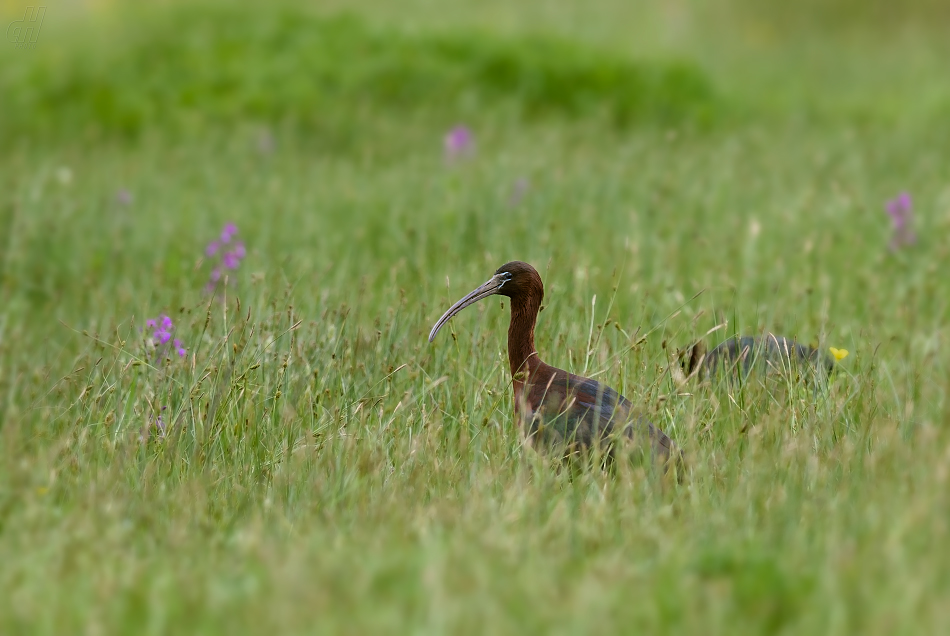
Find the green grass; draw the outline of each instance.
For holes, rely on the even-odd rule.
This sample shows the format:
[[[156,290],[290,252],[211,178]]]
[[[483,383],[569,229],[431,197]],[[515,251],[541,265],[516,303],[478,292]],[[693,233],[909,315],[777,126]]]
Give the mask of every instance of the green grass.
[[[638,76],[685,64],[710,88],[705,121],[643,115],[618,127],[607,112],[558,106],[568,93],[556,89],[534,116],[529,95],[495,96],[485,82],[477,106],[419,99],[394,106],[338,94],[327,104],[327,127],[237,106],[215,121],[226,100],[141,119],[133,136],[110,114],[51,99],[34,122],[12,106],[0,128],[14,131],[0,167],[0,633],[803,633],[942,633],[948,627],[947,480],[950,475],[950,360],[948,338],[950,188],[946,166],[950,131],[940,116],[950,85],[938,64],[940,7],[918,5],[938,17],[907,22],[904,46],[882,45],[894,16],[810,28],[788,18],[800,40],[750,58],[741,25],[765,17],[735,1],[713,17],[685,4],[679,17],[607,0],[582,23],[587,5],[489,3],[476,15],[462,3],[435,12],[420,0],[403,12],[368,0],[351,4],[345,23],[391,47],[453,42],[469,51],[508,52],[528,76],[561,77],[559,65],[532,58],[533,37],[551,43],[586,70],[613,64]],[[544,361],[606,381],[639,405],[688,452],[689,472],[682,485],[662,483],[638,466],[568,475],[522,443],[513,421],[504,334],[508,317],[504,299],[488,300],[458,315],[430,346],[427,331],[449,304],[516,257],[535,264],[547,286],[536,342]],[[667,369],[676,350],[724,321],[710,345],[733,333],[773,332],[852,351],[827,393],[778,384],[726,392],[674,384]],[[126,44],[96,38],[95,24],[121,24],[125,12],[97,13],[72,32],[50,14],[48,49],[33,58],[5,49],[2,60],[24,59],[23,78],[91,60],[121,59],[130,92],[157,63],[145,53],[116,58]],[[221,301],[202,294],[210,269],[202,250],[228,220],[236,222],[249,251]],[[906,188],[914,195],[918,245],[891,254],[884,202]],[[164,363],[147,358],[143,321],[164,312],[172,317],[189,357]],[[457,120],[474,127],[476,156],[448,166],[440,137]],[[168,19],[160,13],[134,27],[170,49]],[[797,63],[796,49],[823,52],[826,68]],[[325,25],[339,19],[330,3],[307,19]],[[522,201],[511,204],[511,190],[520,177],[531,183]],[[467,61],[436,77],[473,78]],[[170,429],[166,438],[147,433],[160,412]],[[905,88],[900,99],[874,96],[888,83]],[[675,92],[649,98],[642,114],[668,98],[691,100]],[[856,63],[860,54],[892,64],[868,69]],[[275,139],[272,153],[257,149],[262,130]],[[184,30],[199,35],[214,21],[197,19]],[[852,67],[833,88],[825,74]],[[129,206],[115,200],[119,188],[134,194]],[[218,6],[206,11],[242,23]],[[605,100],[624,103],[608,84]]]
[[[638,62],[563,38],[534,34],[518,38],[501,38],[487,31],[456,30],[443,34],[405,34],[389,29],[371,28],[355,15],[318,16],[297,8],[281,6],[249,16],[226,5],[184,5],[171,10],[143,10],[98,27],[98,36],[114,41],[110,47],[76,47],[71,56],[51,47],[30,51],[30,65],[7,61],[0,82],[10,99],[3,120],[11,137],[75,131],[88,136],[114,135],[135,136],[157,127],[184,132],[207,126],[236,125],[247,119],[287,123],[304,132],[326,134],[354,109],[391,116],[435,102],[469,116],[486,108],[514,110],[526,118],[557,115],[571,119],[601,115],[619,127],[642,121],[702,123],[712,119],[715,97],[707,79],[694,65],[681,62]]]

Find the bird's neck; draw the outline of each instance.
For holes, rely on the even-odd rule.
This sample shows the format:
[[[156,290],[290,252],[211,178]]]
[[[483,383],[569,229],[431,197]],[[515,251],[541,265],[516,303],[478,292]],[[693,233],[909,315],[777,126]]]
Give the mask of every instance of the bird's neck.
[[[511,319],[508,334],[508,353],[512,376],[518,381],[520,371],[529,374],[534,367],[540,364],[534,342],[534,331],[539,308],[539,301],[532,299],[512,298],[511,303]]]

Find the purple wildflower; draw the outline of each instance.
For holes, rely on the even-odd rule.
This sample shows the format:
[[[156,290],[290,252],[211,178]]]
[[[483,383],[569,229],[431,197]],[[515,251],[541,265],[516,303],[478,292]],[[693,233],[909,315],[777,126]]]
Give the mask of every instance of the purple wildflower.
[[[123,188],[118,190],[115,195],[115,200],[119,205],[126,206],[131,205],[134,198],[132,194],[129,190]]]
[[[468,155],[474,150],[474,137],[470,129],[465,126],[459,125],[451,129],[444,138],[444,147],[447,159],[452,160],[458,159]]]
[[[222,260],[223,265],[227,269],[235,269],[238,265],[240,260],[235,252],[228,252],[223,255]]]
[[[885,208],[892,221],[893,234],[889,244],[890,250],[896,250],[902,246],[913,245],[916,241],[916,235],[912,228],[912,203],[911,196],[904,191],[896,198],[887,202]]]
[[[237,234],[237,229],[234,223],[227,223],[224,228],[221,235],[221,243],[229,243],[232,237]]]
[[[159,358],[164,358],[169,348],[169,341],[172,341],[172,333],[174,329],[173,321],[166,315],[160,315],[158,318],[146,320],[146,328],[152,330],[151,338]],[[180,339],[175,338],[172,343],[172,347],[180,357],[184,357],[187,352]]]
[[[213,242],[206,248],[206,254],[209,258],[216,257],[209,279],[205,286],[206,291],[213,292],[221,281],[225,270],[235,270],[247,253],[246,247],[242,241],[234,240],[238,233],[238,229],[234,223],[229,222],[224,227],[220,235],[220,239]],[[230,245],[232,249],[227,249],[225,245]]]

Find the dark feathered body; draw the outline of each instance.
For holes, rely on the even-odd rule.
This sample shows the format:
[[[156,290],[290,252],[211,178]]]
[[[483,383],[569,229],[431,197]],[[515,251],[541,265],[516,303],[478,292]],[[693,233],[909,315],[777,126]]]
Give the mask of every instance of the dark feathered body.
[[[835,370],[835,359],[813,347],[803,345],[791,339],[770,334],[766,336],[746,336],[730,338],[706,353],[704,342],[699,342],[688,348],[683,357],[682,364],[687,375],[697,375],[701,380],[720,376],[733,377],[740,375],[747,378],[753,371],[761,371],[767,374],[806,370],[813,374],[818,373],[825,378]]]
[[[515,380],[514,387],[516,417],[526,436],[532,443],[547,447],[562,448],[568,455],[599,445],[609,452],[619,439],[635,440],[639,444],[649,444],[655,457],[665,462],[675,453],[676,447],[672,440],[635,409],[630,401],[610,387],[591,379],[575,375],[538,361],[537,365],[530,365],[525,380]]]

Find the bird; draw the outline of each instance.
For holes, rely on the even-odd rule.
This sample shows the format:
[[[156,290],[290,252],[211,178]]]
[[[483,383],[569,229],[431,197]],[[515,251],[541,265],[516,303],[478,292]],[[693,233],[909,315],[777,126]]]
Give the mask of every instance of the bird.
[[[818,377],[829,378],[836,368],[835,359],[813,347],[801,344],[790,338],[769,334],[765,336],[739,336],[727,339],[707,353],[705,342],[698,341],[678,351],[681,368],[687,377],[696,377],[701,381],[724,377],[731,380],[741,376],[744,380],[755,370],[763,371],[767,374],[784,373],[791,370],[804,371],[809,378]]]
[[[631,402],[612,388],[592,379],[576,375],[550,365],[541,360],[535,347],[535,326],[544,295],[542,279],[534,267],[522,261],[512,261],[500,266],[488,280],[452,305],[432,327],[428,339],[431,344],[441,328],[454,316],[469,306],[494,294],[509,297],[511,314],[508,332],[508,355],[513,387],[515,421],[532,446],[538,449],[558,449],[566,461],[600,447],[607,462],[612,461],[620,442],[629,443],[644,451],[649,447],[652,460],[668,471],[674,466],[682,467],[683,454],[673,440],[635,409]]]

